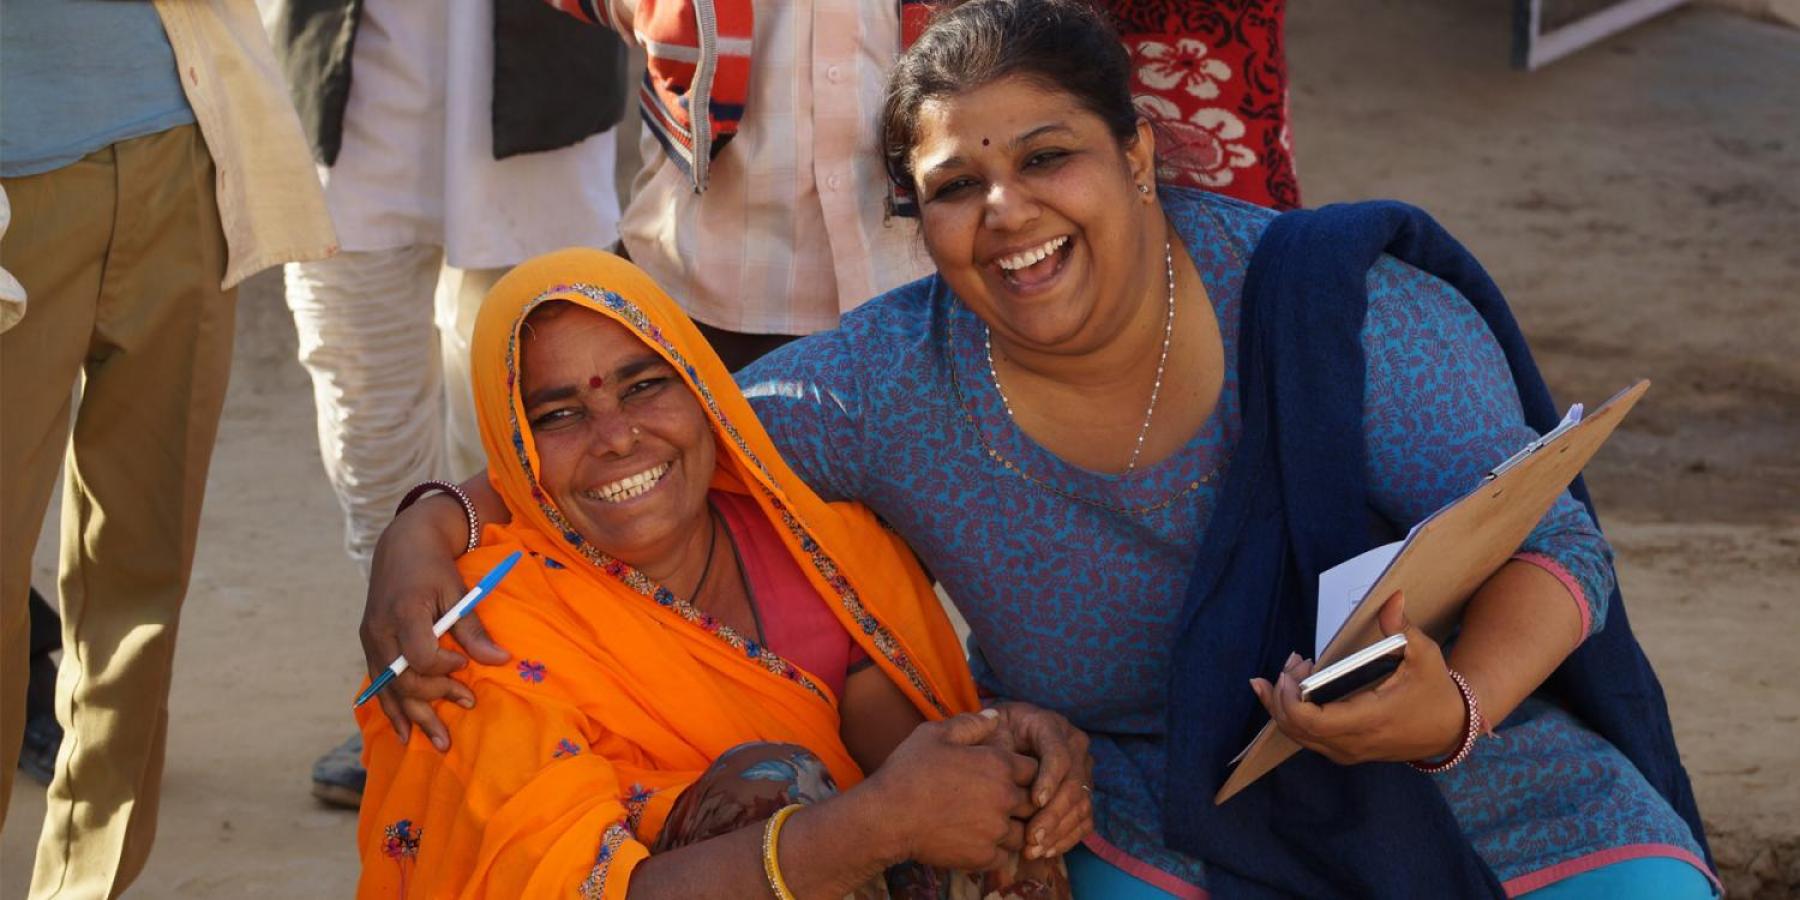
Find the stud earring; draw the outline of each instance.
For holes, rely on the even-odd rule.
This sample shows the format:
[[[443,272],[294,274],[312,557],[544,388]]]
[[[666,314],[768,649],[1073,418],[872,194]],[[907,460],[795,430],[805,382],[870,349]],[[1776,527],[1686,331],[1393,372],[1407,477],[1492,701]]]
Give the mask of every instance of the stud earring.
[[[1140,193],[1146,195],[1150,194],[1150,186],[1143,184],[1138,184],[1137,187]]]
[[[641,432],[640,428],[636,426],[631,426],[630,432],[634,437],[641,436]]]

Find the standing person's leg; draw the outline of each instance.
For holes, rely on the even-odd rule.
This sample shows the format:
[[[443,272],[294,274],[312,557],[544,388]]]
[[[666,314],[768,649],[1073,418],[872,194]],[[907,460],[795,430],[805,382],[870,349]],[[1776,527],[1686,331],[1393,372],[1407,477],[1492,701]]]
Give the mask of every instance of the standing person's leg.
[[[436,336],[442,368],[444,463],[405,480],[398,484],[398,492],[425,478],[443,475],[459,481],[486,466],[476,420],[468,366],[469,346],[479,305],[489,289],[508,270],[504,268],[464,270],[445,266],[437,278],[434,302]],[[315,761],[312,772],[314,796],[328,804],[348,808],[358,807],[367,775],[361,764],[361,734],[354,734]],[[324,405],[321,400],[321,440],[325,442]],[[384,526],[391,514],[392,502],[379,520]],[[295,303],[295,292],[290,288],[290,304]],[[303,307],[295,306],[297,319]],[[301,299],[303,306],[317,305]]]
[[[167,703],[178,618],[192,564],[208,468],[230,368],[237,291],[221,290],[227,250],[215,198],[215,167],[197,127],[186,126],[115,144],[118,202],[65,472],[60,583],[64,625],[57,703],[67,734],[49,792],[30,896],[115,897],[140,873],[154,838],[168,719]]]
[[[54,777],[54,768],[64,732],[56,719],[55,705],[57,664],[51,655],[62,648],[62,626],[60,614],[33,588],[30,592],[30,645],[29,674],[25,707],[24,737],[20,744],[19,771],[47,786]]]
[[[0,265],[19,278],[29,297],[26,315],[0,338],[0,410],[4,410],[5,426],[0,429],[0,694],[0,821],[8,805],[24,726],[29,657],[28,606],[33,553],[56,477],[68,446],[71,396],[93,328],[107,246],[112,236],[116,197],[113,152],[109,147],[64,168],[34,176],[5,180],[14,218],[0,243]]]
[[[439,279],[435,298],[437,327],[439,332],[445,391],[447,456],[450,477],[459,482],[485,467],[486,462],[475,412],[469,365],[470,346],[476,318],[483,298],[509,268],[463,269],[445,266]]]
[[[33,587],[30,591],[30,655],[35,659],[48,655],[60,649],[61,645],[61,617],[57,610]]]
[[[437,246],[420,245],[383,251],[349,252],[318,262],[290,264],[286,267],[286,295],[299,335],[299,359],[312,376],[322,462],[346,518],[346,548],[353,561],[367,574],[375,545],[401,497],[415,482],[447,475],[441,362],[434,322],[433,294],[443,255]],[[314,796],[328,804],[353,809],[359,804],[365,777],[360,761],[360,734],[354,734],[316,760],[311,773]]]
[[[313,379],[321,455],[327,475],[346,515],[346,549],[366,575],[375,544],[405,491],[420,480],[445,476],[442,382],[437,335],[433,328],[433,297],[442,251],[434,246],[414,246],[394,250],[342,253],[332,259],[287,265],[287,301],[294,316],[299,338],[299,357]]]

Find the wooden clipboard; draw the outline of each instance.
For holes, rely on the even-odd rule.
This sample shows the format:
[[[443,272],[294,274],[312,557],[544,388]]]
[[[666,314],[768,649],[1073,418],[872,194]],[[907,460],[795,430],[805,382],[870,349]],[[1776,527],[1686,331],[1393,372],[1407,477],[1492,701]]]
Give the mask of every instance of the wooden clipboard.
[[[1405,592],[1408,618],[1438,642],[1448,636],[1473,592],[1507,561],[1649,387],[1650,381],[1641,379],[1574,424],[1560,428],[1531,443],[1498,466],[1474,490],[1421,523],[1319,656],[1316,666],[1326,666],[1381,638],[1377,617],[1382,604],[1396,592]],[[1220,805],[1301,749],[1270,722],[1260,731],[1214,799]]]

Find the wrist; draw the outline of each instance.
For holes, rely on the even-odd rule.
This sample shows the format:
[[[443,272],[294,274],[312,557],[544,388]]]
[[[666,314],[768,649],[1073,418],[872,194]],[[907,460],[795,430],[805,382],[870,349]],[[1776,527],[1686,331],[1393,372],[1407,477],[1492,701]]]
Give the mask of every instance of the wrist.
[[[832,801],[844,815],[846,827],[851,829],[850,833],[861,835],[860,854],[878,871],[911,859],[915,853],[910,833],[897,811],[906,809],[889,797],[887,781],[876,774],[851,790],[841,794]]]
[[[421,482],[409,490],[399,502],[395,512],[396,517],[404,513],[415,503],[428,496],[445,496],[454,500],[463,525],[461,548],[456,555],[473,550],[478,545],[480,532],[480,518],[473,500],[459,485],[446,481],[433,479]],[[444,514],[434,514],[442,521],[448,521]]]
[[[452,558],[459,557],[469,549],[469,520],[465,509],[458,499],[446,493],[436,493],[421,498],[399,516],[421,519],[420,530],[434,551],[448,552]]]
[[[869,815],[877,807],[873,804],[864,805],[857,797],[859,788],[795,811],[784,823],[780,840],[779,863],[783,878],[792,893],[800,897],[845,897],[903,857],[891,858],[891,840],[885,833],[881,816]]]

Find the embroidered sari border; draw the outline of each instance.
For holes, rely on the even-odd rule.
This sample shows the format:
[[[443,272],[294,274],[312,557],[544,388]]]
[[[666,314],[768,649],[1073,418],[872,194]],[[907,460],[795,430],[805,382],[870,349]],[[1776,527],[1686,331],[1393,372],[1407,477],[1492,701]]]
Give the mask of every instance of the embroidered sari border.
[[[542,491],[527,446],[524,427],[519,418],[518,343],[524,321],[543,303],[576,295],[596,304],[599,310],[632,329],[635,334],[665,355],[697,395],[723,438],[730,441],[755,478],[756,485],[824,583],[829,587],[833,597],[874,645],[879,654],[940,713],[947,716],[952,712],[905,652],[896,636],[866,608],[858,591],[808,529],[781,498],[775,478],[725,414],[699,372],[641,308],[624,296],[589,283],[556,284],[524,304],[509,331],[505,360],[510,398],[506,413],[513,450],[539,507],[567,545],[596,567],[743,653],[769,672],[789,679],[828,703],[830,695],[798,666],[694,607],[628,564],[609,556],[585,541]]]
[[[619,849],[632,835],[623,823],[613,823],[606,828],[599,842],[594,865],[588,875],[578,887],[578,895],[585,900],[602,900],[605,895],[607,881],[611,867]]]

